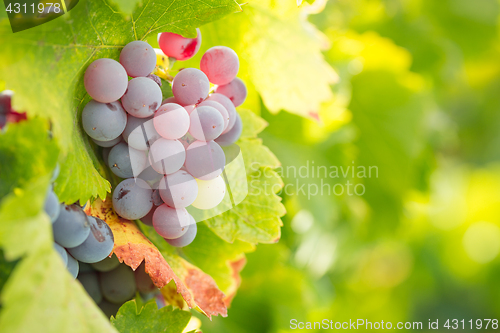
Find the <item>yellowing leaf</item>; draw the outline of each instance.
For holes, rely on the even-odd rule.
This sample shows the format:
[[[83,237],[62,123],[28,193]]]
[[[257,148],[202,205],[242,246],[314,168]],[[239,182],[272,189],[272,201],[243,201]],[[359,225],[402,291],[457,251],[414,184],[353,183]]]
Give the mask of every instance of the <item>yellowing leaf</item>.
[[[160,252],[156,246],[139,230],[134,222],[121,218],[113,211],[111,199],[103,201],[99,199],[87,206],[86,213],[103,219],[112,229],[115,239],[113,251],[121,262],[123,262],[135,270],[145,260],[145,270],[150,276],[155,285],[160,289],[167,285],[172,279],[176,283],[177,289],[190,308],[195,308],[209,317],[220,314],[226,317],[228,309],[224,303],[225,294],[217,286],[213,278],[185,260],[174,254],[164,251]]]

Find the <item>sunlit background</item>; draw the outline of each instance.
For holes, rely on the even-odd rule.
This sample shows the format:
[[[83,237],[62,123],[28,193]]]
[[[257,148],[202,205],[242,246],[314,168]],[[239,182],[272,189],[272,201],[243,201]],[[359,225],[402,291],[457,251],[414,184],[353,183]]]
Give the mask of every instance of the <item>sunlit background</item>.
[[[500,239],[500,72],[499,1],[490,0],[334,0],[296,7],[294,0],[283,1],[263,1],[265,10],[286,22],[298,19],[320,40],[325,58],[335,71],[329,74],[334,98],[322,104],[318,121],[314,114],[309,119],[284,111],[271,113],[259,97],[251,95],[245,106],[260,114],[270,125],[260,136],[282,162],[285,184],[292,184],[281,194],[287,210],[280,243],[272,245],[259,245],[256,252],[248,255],[248,263],[242,273],[242,283],[226,318],[203,319],[203,332],[289,332],[292,318],[301,321],[320,321],[325,318],[337,321],[361,318],[373,321],[421,321],[426,324],[430,320],[496,318],[500,315],[500,267],[499,263]],[[317,166],[358,167],[376,166],[379,174],[370,178],[349,174],[338,177],[300,177],[286,172],[288,168],[313,164]],[[363,184],[364,195],[311,194],[308,188],[346,183]],[[207,37],[213,29],[223,29],[226,34],[235,33],[231,27],[240,14],[236,14],[201,29]],[[290,69],[299,80],[309,66],[315,71],[316,62]],[[254,19],[247,29],[257,29],[266,21]],[[276,43],[290,42],[277,34]],[[264,59],[269,55],[264,47],[261,54]],[[279,70],[270,65],[262,71]],[[300,92],[290,91],[290,100]],[[259,61],[254,52],[250,61]],[[304,81],[304,91],[312,95]],[[305,185],[305,193],[298,188]]]

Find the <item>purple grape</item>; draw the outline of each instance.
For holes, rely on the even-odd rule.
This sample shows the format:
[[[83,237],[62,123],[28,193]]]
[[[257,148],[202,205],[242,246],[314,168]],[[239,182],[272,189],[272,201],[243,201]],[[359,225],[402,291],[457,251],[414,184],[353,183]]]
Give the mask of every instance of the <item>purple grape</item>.
[[[229,123],[229,114],[225,107],[221,104],[220,103],[213,100],[206,100],[204,101],[198,105],[198,107],[205,106],[209,106],[214,108],[218,111],[219,111],[222,116],[224,120],[224,125],[223,129],[224,131],[227,127]]]
[[[247,96],[247,90],[246,86],[242,80],[236,77],[228,84],[217,87],[216,92],[224,95],[230,99],[234,105],[236,107],[240,106],[245,100]]]
[[[105,163],[107,164],[109,155],[110,150],[111,152],[112,147],[103,147],[102,152],[102,157]]]
[[[186,152],[181,142],[177,140],[168,140],[162,138],[154,142],[149,152],[149,161],[153,169],[159,173],[165,174],[169,174],[173,173],[177,171],[181,168],[184,163],[186,156]]]
[[[194,68],[187,68],[180,71],[174,78],[172,86],[172,91],[177,101],[182,105],[186,105],[197,104],[203,101],[208,96],[210,85],[208,78],[202,71]]]
[[[210,141],[220,136],[223,130],[224,126],[224,120],[220,112],[213,108],[209,106],[200,106],[195,108],[193,112],[191,112],[190,117],[190,122],[189,133],[195,138],[202,141]]]
[[[228,146],[234,143],[238,140],[241,135],[243,126],[242,127],[242,122],[241,118],[238,113],[237,115],[236,113],[236,121],[232,129],[226,133],[218,137],[215,141],[217,143],[221,146]]]
[[[54,241],[63,247],[70,248],[78,246],[84,242],[88,237],[91,230],[91,226],[86,215],[78,204],[68,205],[61,204],[59,217],[52,225]]]
[[[135,296],[136,288],[134,273],[131,268],[124,264],[123,264],[108,272],[100,273],[100,284],[103,297],[109,302],[117,304],[121,304]]]
[[[172,208],[165,204],[163,204],[156,209],[153,215],[153,226],[157,233],[164,238],[171,239],[177,238],[185,234],[188,228],[187,228],[190,222],[189,218],[189,214],[185,208],[180,208],[178,209]]]
[[[224,95],[217,93],[212,93],[207,100],[214,101],[220,103],[227,110],[229,118],[228,123],[228,125],[222,133],[223,134],[227,133],[234,125],[234,124],[236,120],[236,116],[237,112],[233,104],[229,98]]]
[[[159,192],[162,199],[168,206],[175,208],[184,208],[192,204],[196,198],[198,193],[198,186],[195,179],[186,171],[180,170],[172,174],[166,176],[160,181],[159,188]]]
[[[98,274],[95,272],[90,272],[82,273],[82,272],[78,275],[78,279],[86,291],[89,295],[94,301],[94,302],[99,303],[102,301],[102,294],[99,283]]]
[[[102,220],[96,217],[90,216],[89,215],[88,220],[91,226],[91,231],[85,241],[80,245],[76,247],[67,249],[68,252],[76,259],[82,262],[89,263],[94,263],[102,260],[108,256],[113,249],[114,243],[114,236],[108,225]]]
[[[146,76],[148,78],[152,80],[160,87],[162,87],[162,83],[160,77],[154,74],[150,74]]]
[[[116,175],[121,178],[130,178],[139,175],[145,168],[147,163],[147,159],[146,152],[142,151],[129,147],[126,143],[122,142],[114,146],[111,150],[108,157],[108,165],[112,172]]]
[[[159,135],[166,139],[173,140],[181,138],[182,136],[186,134],[189,128],[190,122],[189,114],[187,112],[183,107],[177,104],[171,103],[162,105],[155,114],[154,119],[154,126]]]
[[[101,141],[91,138],[94,143],[101,147],[106,148],[112,147],[122,141],[122,137],[120,136],[118,136],[118,137],[112,140],[106,141]]]
[[[216,46],[207,50],[200,60],[200,68],[207,76],[210,82],[219,85],[225,85],[232,81],[237,75],[239,68],[239,60],[237,54],[231,48],[223,46]]]
[[[138,150],[147,150],[160,136],[156,131],[154,127],[153,117],[143,118],[137,118],[132,116],[128,113],[127,120],[127,124],[124,130],[122,135],[125,140],[128,144],[131,147]]]
[[[213,141],[206,142],[202,141],[196,141],[190,145],[186,151],[186,157],[185,166],[188,172],[194,177],[203,180],[210,180],[215,178],[222,173],[225,165],[225,156],[221,147]]]
[[[110,103],[116,101],[121,98],[127,89],[128,79],[127,73],[121,64],[113,59],[106,58],[102,58],[96,60],[89,65],[84,75],[84,85],[87,92],[95,101],[102,103]]]
[[[65,248],[60,245],[56,243],[53,243],[53,246],[56,251],[60,256],[65,266],[67,265],[68,260],[68,256]]]
[[[149,74],[154,71],[156,63],[156,54],[153,48],[147,43],[143,41],[134,41],[127,44],[122,50],[120,54],[120,62],[123,66],[129,76],[134,77],[145,77]]]
[[[76,279],[77,275],[78,277],[79,268],[79,264],[77,260],[72,257],[68,252],[67,255],[67,266],[66,264],[67,269],[72,276]]]
[[[172,103],[179,104],[177,100],[176,100],[174,96],[170,96],[172,97],[169,97],[163,100],[162,105],[169,103]]]
[[[160,193],[159,189],[154,189],[156,190],[153,190],[152,198],[153,200],[153,205],[155,206],[159,206],[163,204],[164,204],[164,202],[160,194]]]
[[[141,173],[137,178],[141,179],[148,183],[151,187],[152,188],[157,188],[157,185],[164,175],[159,173],[152,168],[149,162],[149,157],[147,160],[147,166]]]
[[[201,34],[199,29],[196,29],[197,33],[197,38],[186,38],[178,34],[167,32],[162,33],[158,34],[158,42],[159,46],[165,55],[175,58],[182,61],[189,59],[195,55],[198,51],[201,45]]]
[[[45,213],[50,217],[51,223],[54,223],[57,219],[60,213],[60,207],[59,200],[57,196],[51,188],[49,188],[44,205],[44,209]]]
[[[154,213],[156,210],[158,206],[153,206],[149,213],[148,214],[141,218],[141,222],[149,226],[153,226],[153,222],[152,220]]]
[[[165,239],[169,244],[175,247],[184,247],[192,243],[192,242],[195,238],[197,233],[197,225],[192,216],[190,216],[191,222],[186,233],[180,237],[175,239]]]
[[[117,185],[113,192],[113,206],[116,213],[120,216],[126,219],[131,220],[139,219],[146,215],[151,209],[153,205],[152,200],[152,188],[143,180],[130,178],[123,181]]]
[[[158,85],[150,79],[143,77],[138,77],[129,81],[127,90],[121,99],[124,109],[133,116],[139,118],[146,118],[152,116],[162,103],[162,92]]]
[[[106,104],[91,100],[84,108],[82,114],[82,124],[85,131],[92,139],[103,141],[108,141],[113,140],[120,136],[125,128],[127,120],[126,112],[124,111],[120,102],[111,102]]]

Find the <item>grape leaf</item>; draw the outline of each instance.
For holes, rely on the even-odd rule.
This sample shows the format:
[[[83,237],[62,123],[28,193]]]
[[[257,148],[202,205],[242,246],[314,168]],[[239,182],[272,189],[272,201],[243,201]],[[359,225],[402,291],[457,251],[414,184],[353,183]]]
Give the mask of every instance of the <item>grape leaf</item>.
[[[113,251],[121,262],[123,262],[135,270],[145,260],[145,269],[157,287],[162,288],[174,279],[177,288],[177,292],[180,293],[190,308],[195,308],[209,317],[220,314],[226,317],[227,309],[224,303],[224,294],[219,289],[212,278],[198,268],[171,252],[161,251],[137,228],[134,222],[121,218],[113,211],[111,199],[103,201],[99,199],[86,207],[86,213],[103,219],[111,228],[115,238],[115,242]]]
[[[240,58],[240,69],[238,75],[247,85],[249,96],[243,106],[258,112],[260,106],[259,94],[268,110],[274,113],[284,110],[305,117],[316,119],[321,103],[331,100],[333,96],[330,85],[338,81],[338,76],[330,65],[325,61],[321,51],[328,43],[321,33],[305,19],[304,8],[298,8],[291,0],[281,0],[277,1],[251,1],[243,7],[243,12],[209,24],[201,28],[203,42],[198,55],[185,63],[180,63],[175,67],[197,67],[203,53],[210,47],[216,45],[223,45],[233,48]]]
[[[159,310],[154,300],[150,301],[140,308],[134,299],[122,305],[115,317],[111,317],[111,322],[116,329],[120,332],[135,333],[157,333],[161,332],[172,333],[181,333],[190,321],[191,313],[177,309],[174,310],[172,306],[163,307]]]
[[[99,163],[86,136],[83,132],[79,122],[82,107],[89,99],[83,87],[83,74],[87,65],[97,58],[108,57],[117,59],[121,48],[128,42],[138,39],[144,39],[150,34],[167,31],[193,36],[196,27],[241,9],[234,0],[182,1],[168,0],[148,1],[137,7],[128,21],[114,4],[103,0],[82,0],[69,13],[42,25],[13,34],[6,19],[0,21],[0,32],[3,38],[1,53],[0,76],[5,79],[7,88],[17,91],[13,101],[15,107],[27,111],[29,118],[38,115],[51,120],[53,133],[61,148],[61,172],[56,184],[56,191],[61,200],[68,202],[80,201],[84,202],[91,197],[105,198],[110,186],[99,171]]]

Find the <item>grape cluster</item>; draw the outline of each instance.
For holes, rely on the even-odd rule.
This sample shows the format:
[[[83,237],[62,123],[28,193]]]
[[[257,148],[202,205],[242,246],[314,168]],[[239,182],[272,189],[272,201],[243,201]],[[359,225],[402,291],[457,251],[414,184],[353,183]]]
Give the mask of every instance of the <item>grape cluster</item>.
[[[78,279],[89,295],[107,316],[115,315],[117,311],[123,303],[131,299],[135,296],[137,291],[145,298],[153,297],[158,292],[158,288],[154,284],[149,276],[145,271],[145,264],[143,263],[134,271],[128,266],[120,263],[117,257],[113,256],[105,259],[98,263],[81,265],[80,273]]]
[[[163,99],[161,87],[163,82],[154,73],[158,73],[158,65],[167,59],[186,60],[195,55],[201,44],[201,35],[198,29],[197,38],[187,38],[171,33],[159,33],[158,42],[161,50],[155,50],[147,42],[133,41],[123,48],[118,61],[107,58],[98,59],[91,63],[84,74],[84,85],[92,99],[84,108],[82,114],[82,124],[85,131],[97,145],[103,147],[103,157],[112,172],[118,177],[124,179],[115,187],[112,195],[113,207],[118,215],[128,220],[139,220],[155,229],[167,242],[176,247],[182,247],[191,243],[197,235],[196,221],[186,208],[191,205],[198,209],[210,209],[215,207],[225,198],[226,186],[222,174],[226,164],[226,157],[222,147],[232,145],[241,136],[242,122],[236,108],[244,102],[247,92],[244,82],[236,77],[239,69],[238,55],[230,48],[223,46],[212,47],[201,57],[200,68],[183,68],[170,82],[173,96]]]
[[[51,220],[54,242],[54,248],[60,255],[71,275],[76,278],[79,272],[79,262],[88,263],[96,263],[106,258],[112,251],[114,244],[114,237],[112,232],[108,225],[102,220],[96,217],[86,215],[81,206],[77,204],[65,205],[67,204],[60,204],[57,196],[54,192],[51,186],[48,190],[44,206],[44,210]],[[59,167],[57,167],[53,174],[52,181],[56,179],[59,171]]]

